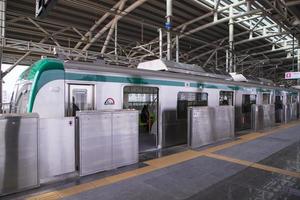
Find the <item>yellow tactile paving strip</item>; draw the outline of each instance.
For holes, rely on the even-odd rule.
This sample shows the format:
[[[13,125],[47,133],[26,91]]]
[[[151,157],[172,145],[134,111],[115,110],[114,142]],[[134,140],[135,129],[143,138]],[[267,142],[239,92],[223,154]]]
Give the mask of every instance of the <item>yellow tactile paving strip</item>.
[[[229,157],[216,154],[209,153],[204,155],[207,157],[213,158],[230,162],[246,166],[254,168],[259,169],[270,172],[275,173],[276,173],[293,177],[300,178],[300,173],[296,172],[294,172],[278,168],[269,166],[256,163],[250,162],[245,160],[241,160]]]
[[[237,140],[220,145],[212,147],[199,151],[189,150],[182,152],[159,158],[155,159],[145,162],[148,166],[123,173],[107,177],[101,179],[78,185],[68,188],[50,192],[28,198],[28,200],[54,200],[59,199],[104,186],[108,185],[124,180],[137,176],[149,173],[159,169],[164,168],[186,161],[202,156],[206,156],[231,162],[268,171],[282,174],[295,177],[300,178],[300,174],[298,173],[284,170],[247,161],[241,160],[236,159],[214,154],[212,153],[214,152],[234,146],[240,144],[253,140],[257,139],[264,136],[272,134],[282,129],[292,127],[300,123],[296,121],[291,123],[279,126],[269,131],[261,133],[257,132],[252,133],[239,137]]]

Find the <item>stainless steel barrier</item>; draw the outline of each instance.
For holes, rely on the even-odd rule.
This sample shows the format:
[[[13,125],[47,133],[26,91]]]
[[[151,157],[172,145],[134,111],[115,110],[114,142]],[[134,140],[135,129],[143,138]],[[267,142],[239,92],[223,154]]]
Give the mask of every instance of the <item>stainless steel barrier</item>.
[[[177,111],[175,110],[164,110],[162,114],[162,133],[163,131],[162,138],[162,143],[163,147],[175,146],[176,145],[183,144],[187,142],[187,119],[178,119],[177,116]]]
[[[61,175],[73,172],[75,172],[75,126],[74,117],[66,117],[64,118],[41,118],[39,126],[39,139],[40,143],[39,150],[39,173],[41,182],[46,182],[52,178]]]
[[[284,122],[287,123],[291,121],[299,119],[298,118],[298,108],[299,110],[298,105],[297,103],[293,103],[291,104],[287,104],[283,106],[284,110]]]
[[[283,106],[284,114],[284,122],[287,123],[291,121],[292,119],[291,110],[292,112],[291,105],[292,104],[287,104]]]
[[[300,104],[298,102],[297,107],[297,119],[299,119],[300,117]]]
[[[261,130],[275,126],[275,105],[270,104],[266,105],[257,105],[255,104],[251,106],[252,112],[252,129],[255,131]]]
[[[262,105],[258,105],[254,104],[251,107],[251,128],[256,131],[259,130],[265,129],[264,128],[264,124],[263,120],[264,116],[263,106]]]
[[[263,107],[264,116],[263,118],[264,128],[270,128],[275,126],[275,105],[271,104],[267,104],[269,105],[262,105]]]
[[[38,114],[15,115],[17,114],[5,114],[0,116],[0,195],[12,193],[40,186],[39,185],[38,166]]]
[[[234,106],[221,106],[219,107],[189,107],[188,112],[188,146],[192,148],[196,148],[222,140],[229,138],[234,137]]]
[[[283,123],[285,118],[284,115],[284,109],[279,109],[275,111],[275,119],[276,123]]]
[[[297,120],[298,116],[298,107],[297,103],[292,103],[290,109],[291,107],[291,113],[290,111],[291,115],[291,120]]]
[[[79,172],[80,176],[83,176],[106,170],[114,169],[118,167],[132,164],[138,162],[138,111],[130,110],[112,110],[110,111],[83,111],[77,113],[79,124],[78,132],[79,136],[78,141],[79,153],[78,158]]]

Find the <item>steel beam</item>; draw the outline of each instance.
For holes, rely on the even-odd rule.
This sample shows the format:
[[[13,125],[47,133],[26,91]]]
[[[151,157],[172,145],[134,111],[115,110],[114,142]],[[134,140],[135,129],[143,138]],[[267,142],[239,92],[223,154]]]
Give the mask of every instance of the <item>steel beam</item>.
[[[105,53],[106,49],[107,49],[108,43],[109,43],[113,33],[116,25],[118,21],[117,17],[121,12],[122,11],[123,11],[125,4],[127,0],[122,0],[122,1],[119,7],[118,8],[117,14],[114,19],[112,24],[111,25],[105,41],[101,51],[102,54]]]
[[[122,12],[113,19],[99,31],[98,32],[94,37],[92,37],[90,41],[86,44],[82,50],[84,51],[88,49],[104,32],[106,32],[113,23],[116,20],[120,20],[120,19],[128,14],[136,8],[143,4],[143,3],[147,1],[148,0],[137,0],[137,1],[128,7]]]
[[[122,56],[118,56],[118,61],[115,60],[115,56],[110,54],[102,54],[98,52],[90,51],[84,51],[77,49],[65,47],[60,47],[53,45],[38,43],[27,41],[13,39],[7,38],[0,38],[0,44],[3,44],[3,47],[5,51],[10,51],[27,52],[29,51],[33,53],[40,54],[38,55],[54,56],[54,52],[56,52],[67,57],[75,58],[78,57],[82,58],[89,61],[98,59],[100,55],[101,56],[102,56],[109,62],[116,62],[128,65],[131,64],[138,64],[138,60],[136,60],[132,58]]]
[[[110,10],[111,11],[106,12],[102,17],[98,19],[95,23],[89,30],[90,31],[87,31],[77,44],[76,44],[74,48],[77,49],[81,46],[84,41],[91,35],[92,35],[92,32],[102,24],[105,20],[106,19],[111,15],[111,12],[113,12],[119,7],[123,0],[121,0],[115,4]]]
[[[215,22],[208,23],[204,25],[200,26],[185,33],[180,36],[180,38],[182,38],[199,31],[216,25],[219,24],[226,22],[227,22],[231,19],[234,19],[246,16],[255,14],[262,13],[261,10],[257,9],[256,10],[252,10],[249,12],[242,13],[240,14],[234,15],[231,17],[227,17],[220,19]]]
[[[4,72],[3,71],[2,77],[4,77],[10,72],[18,65],[27,57],[31,54],[31,51],[26,52],[23,56],[22,56],[11,66]]]
[[[29,17],[26,18],[33,24],[41,31],[48,37],[58,46],[60,46],[60,45],[56,39],[43,28],[36,22]]]
[[[33,52],[31,51],[27,51],[25,54],[15,61],[13,65],[8,68],[4,73],[3,71],[3,77],[5,76],[18,65]],[[50,35],[53,38],[52,36],[62,33],[70,29],[70,27],[64,27],[66,28],[62,28],[62,29],[55,32],[51,34],[50,34],[46,31],[44,31],[48,34],[38,43],[42,44],[48,40]],[[59,47],[61,47],[60,44]]]
[[[114,50],[115,56],[116,58],[114,59],[118,60],[118,23],[116,23],[115,26],[115,31],[114,29],[115,34],[114,43]]]

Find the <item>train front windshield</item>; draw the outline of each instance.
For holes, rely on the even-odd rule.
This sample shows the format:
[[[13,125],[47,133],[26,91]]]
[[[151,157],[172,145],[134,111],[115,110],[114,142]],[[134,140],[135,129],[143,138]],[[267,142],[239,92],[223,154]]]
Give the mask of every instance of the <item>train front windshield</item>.
[[[11,103],[10,108],[10,112],[15,113],[27,113],[29,100],[29,97],[31,89],[31,82],[25,82],[27,83],[22,83],[16,84],[14,91],[12,95]]]

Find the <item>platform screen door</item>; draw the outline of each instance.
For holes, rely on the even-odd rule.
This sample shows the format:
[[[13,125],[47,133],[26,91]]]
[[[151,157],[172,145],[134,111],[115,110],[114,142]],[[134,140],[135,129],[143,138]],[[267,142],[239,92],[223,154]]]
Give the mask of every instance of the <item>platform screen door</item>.
[[[71,84],[70,84],[68,86],[68,116],[75,116],[77,111],[88,110],[94,110],[94,86],[92,85]]]

